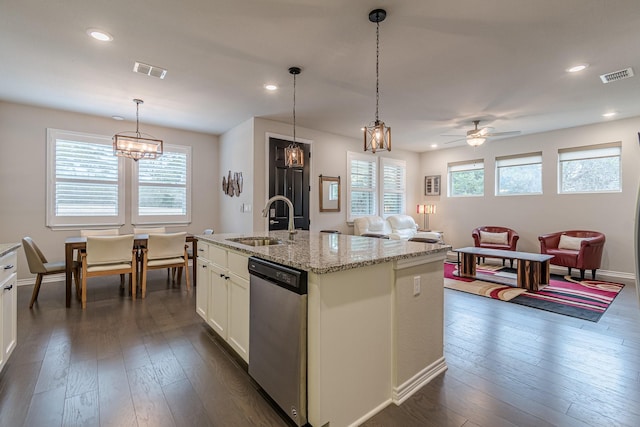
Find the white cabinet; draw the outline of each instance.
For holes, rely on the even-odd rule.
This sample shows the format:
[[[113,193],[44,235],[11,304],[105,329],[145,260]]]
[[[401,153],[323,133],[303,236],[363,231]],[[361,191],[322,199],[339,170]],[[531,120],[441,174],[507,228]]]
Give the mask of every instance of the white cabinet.
[[[16,271],[17,253],[13,251],[0,258],[0,343],[2,346],[0,350],[0,371],[4,368],[17,343],[17,280]]]
[[[196,292],[196,311],[211,327],[214,331],[230,345],[244,360],[248,362],[249,328],[249,289],[248,256],[210,244],[199,240],[198,247],[198,284]]]

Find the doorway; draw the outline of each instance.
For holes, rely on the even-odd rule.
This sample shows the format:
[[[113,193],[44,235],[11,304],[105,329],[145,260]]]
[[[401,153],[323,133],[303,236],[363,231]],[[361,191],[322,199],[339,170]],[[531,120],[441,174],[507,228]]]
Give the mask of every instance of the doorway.
[[[310,187],[309,183],[310,167],[310,151],[309,144],[298,143],[303,151],[305,160],[302,168],[290,168],[285,165],[285,148],[290,145],[291,141],[270,137],[269,142],[269,198],[278,195],[282,195],[290,199],[294,207],[294,225],[296,229],[309,230],[309,199]],[[269,215],[269,230],[286,230],[288,226],[288,208],[285,202],[277,200],[271,205]]]

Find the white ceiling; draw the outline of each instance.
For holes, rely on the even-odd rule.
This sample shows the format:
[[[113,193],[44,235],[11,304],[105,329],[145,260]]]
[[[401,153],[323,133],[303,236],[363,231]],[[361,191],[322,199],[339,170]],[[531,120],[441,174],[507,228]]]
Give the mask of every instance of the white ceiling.
[[[368,13],[379,6],[387,10],[387,19],[380,24],[380,119],[392,128],[394,147],[420,152],[454,139],[441,134],[464,134],[474,118],[497,132],[519,130],[526,134],[604,121],[601,114],[614,109],[620,118],[640,115],[640,5],[637,0],[351,0],[119,0],[99,1],[73,0],[4,0],[0,6],[0,99],[109,117],[115,114],[135,121],[135,98],[145,99],[140,111],[141,131],[147,123],[216,134],[221,134],[253,116],[292,123],[293,80],[287,69],[295,64],[304,70],[297,78],[296,125],[361,139],[361,127],[375,119],[375,24],[368,21]],[[135,60],[169,69],[163,81],[131,72]],[[638,77],[602,84],[599,75],[632,66]],[[111,43],[97,42],[86,35],[87,28],[101,28],[115,37]],[[573,75],[564,71],[570,65],[589,62],[587,70]],[[269,94],[262,85],[276,82],[282,89]],[[131,129],[114,120],[114,132]]]

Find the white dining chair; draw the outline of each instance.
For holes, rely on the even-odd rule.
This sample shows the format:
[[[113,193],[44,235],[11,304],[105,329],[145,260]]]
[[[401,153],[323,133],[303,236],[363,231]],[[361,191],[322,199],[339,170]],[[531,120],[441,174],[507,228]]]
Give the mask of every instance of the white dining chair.
[[[137,252],[134,246],[134,234],[129,235],[107,236],[87,236],[86,250],[81,253],[82,269],[81,302],[83,310],[86,308],[87,288],[87,279],[92,277],[119,274],[121,278],[120,286],[124,288],[124,274],[129,274],[132,299],[136,299],[137,256]]]
[[[146,248],[142,248],[142,263],[141,296],[145,299],[146,293],[147,271],[152,269],[173,268],[177,268],[177,284],[180,285],[183,268],[186,276],[186,288],[190,289],[187,248],[186,239],[186,232],[178,232],[180,233],[149,234]]]

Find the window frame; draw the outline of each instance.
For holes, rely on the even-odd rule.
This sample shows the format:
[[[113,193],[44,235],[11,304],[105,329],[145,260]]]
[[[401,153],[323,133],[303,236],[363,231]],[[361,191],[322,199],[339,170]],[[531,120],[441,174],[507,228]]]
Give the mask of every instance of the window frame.
[[[406,185],[407,174],[406,161],[387,157],[377,157],[370,154],[353,152],[347,151],[347,188],[346,201],[348,209],[347,216],[347,221],[352,223],[355,218],[367,216],[379,216],[384,218],[397,213],[384,213],[384,197],[386,193],[402,195],[401,208],[401,214],[406,213],[406,202],[407,198]],[[373,210],[367,214],[359,215],[354,215],[352,211],[352,193],[354,190],[352,186],[351,175],[352,177],[351,164],[353,160],[364,161],[373,164],[375,169],[372,181],[374,185],[368,189],[357,188],[358,191],[367,191],[373,193]],[[384,166],[402,168],[402,188],[397,190],[385,190],[384,185]]]
[[[557,191],[559,195],[584,194],[595,194],[618,193],[622,192],[622,146],[621,142],[613,142],[609,143],[597,144],[592,145],[558,149],[558,153],[557,172],[558,176],[557,181]],[[613,158],[618,157],[618,181],[619,185],[618,189],[610,190],[571,191],[563,191],[563,167],[566,162],[581,160],[590,160],[606,158]],[[590,153],[590,155],[580,156],[580,153]],[[563,157],[570,157],[564,160]]]
[[[484,159],[476,159],[472,160],[448,163],[447,168],[447,196],[451,198],[478,197],[484,197],[485,181],[486,183],[485,176],[486,178]],[[464,194],[456,195],[452,194],[453,181],[451,173],[471,171],[472,170],[482,170],[483,174],[482,181],[482,194]],[[478,163],[481,167],[475,167]],[[458,170],[451,170],[456,169]]]
[[[62,216],[56,214],[56,186],[57,182],[56,173],[56,149],[58,140],[68,140],[91,144],[98,144],[112,147],[112,138],[108,136],[50,128],[47,128],[46,161],[46,174],[47,178],[46,191],[46,226],[53,229],[66,230],[97,227],[119,227],[124,225],[125,213],[125,185],[124,162],[122,158],[117,158],[118,169],[117,192],[117,214],[105,216]]]
[[[539,195],[543,194],[542,163],[542,152],[534,152],[528,153],[495,157],[495,195],[500,197],[517,196]],[[501,193],[500,182],[500,173],[503,168],[515,168],[523,166],[530,166],[532,165],[539,165],[540,172],[539,183],[540,191],[536,191],[513,193]]]
[[[383,219],[391,215],[406,214],[406,177],[407,173],[406,168],[406,161],[384,157],[379,157],[379,170],[378,174],[380,193],[378,211]],[[401,189],[395,189],[385,190],[384,171],[384,167],[395,167],[401,169],[402,178]],[[392,194],[399,194],[402,196],[400,206],[400,212],[385,213],[385,199],[384,197],[387,193]]]
[[[347,213],[347,221],[351,222],[356,218],[372,215],[376,215],[378,208],[378,191],[376,187],[378,182],[377,178],[378,170],[377,158],[361,153],[347,151],[347,184],[346,205],[348,210]],[[352,161],[356,160],[374,164],[374,175],[372,181],[373,186],[369,188],[358,188],[357,191],[368,192],[373,195],[373,211],[362,215],[354,215],[352,209],[352,193],[354,190],[352,186]]]
[[[169,224],[182,225],[191,223],[192,182],[192,147],[188,146],[168,144],[164,143],[164,154],[156,160],[143,159],[137,162],[132,162],[131,189],[131,222],[133,226],[146,225],[154,225]],[[185,185],[186,193],[185,197],[186,211],[185,215],[139,215],[139,190],[141,185],[139,181],[139,162],[147,162],[162,161],[162,157],[167,153],[173,152],[186,154],[186,183]]]

